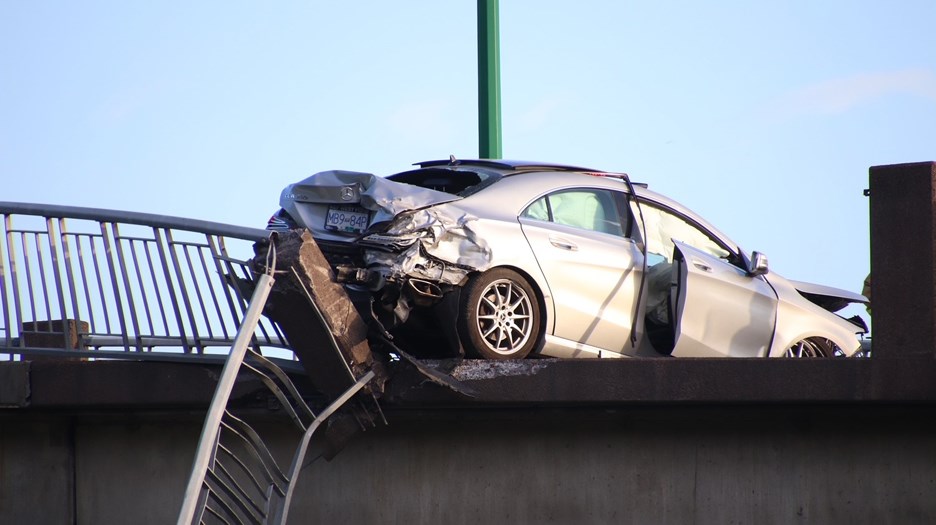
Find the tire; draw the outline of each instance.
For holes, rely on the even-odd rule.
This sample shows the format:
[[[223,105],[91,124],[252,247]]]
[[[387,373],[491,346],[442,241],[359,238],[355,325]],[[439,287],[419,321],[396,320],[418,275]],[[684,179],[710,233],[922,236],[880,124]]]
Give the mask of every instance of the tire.
[[[830,340],[823,338],[809,338],[796,343],[788,349],[784,356],[791,358],[827,358],[836,357],[842,354],[841,350]]]
[[[459,311],[459,334],[467,353],[473,357],[499,360],[524,358],[537,346],[540,332],[541,314],[537,297],[533,288],[526,279],[516,272],[505,268],[497,268],[473,277],[462,291],[462,300]]]

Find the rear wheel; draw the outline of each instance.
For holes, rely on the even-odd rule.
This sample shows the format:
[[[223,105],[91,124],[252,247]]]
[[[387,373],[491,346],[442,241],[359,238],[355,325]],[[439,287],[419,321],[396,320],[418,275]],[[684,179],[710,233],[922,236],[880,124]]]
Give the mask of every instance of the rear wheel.
[[[525,278],[516,272],[505,268],[499,268],[474,276],[465,287],[459,317],[459,332],[468,353],[475,357],[490,359],[520,359],[525,357],[536,347],[541,319],[539,305],[532,287]]]
[[[809,338],[796,343],[787,350],[785,357],[798,358],[822,358],[835,357],[844,354],[836,344],[829,340],[824,338]]]

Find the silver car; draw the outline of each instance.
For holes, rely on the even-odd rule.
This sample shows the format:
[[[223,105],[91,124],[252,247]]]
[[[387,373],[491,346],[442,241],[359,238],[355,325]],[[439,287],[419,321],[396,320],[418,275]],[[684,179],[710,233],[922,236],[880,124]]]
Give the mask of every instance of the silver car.
[[[334,268],[336,278],[358,297],[367,296],[371,311],[389,333],[424,355],[464,355],[492,359],[516,359],[534,355],[560,357],[686,356],[697,357],[830,357],[860,353],[859,335],[868,331],[860,317],[846,319],[834,313],[848,304],[867,302],[863,296],[839,289],[792,281],[768,271],[767,257],[757,252],[749,254],[691,210],[630,180],[627,175],[570,166],[500,160],[450,160],[419,162],[419,168],[384,177],[357,172],[327,170],[283,189],[279,211],[269,220],[268,229],[308,228]]]

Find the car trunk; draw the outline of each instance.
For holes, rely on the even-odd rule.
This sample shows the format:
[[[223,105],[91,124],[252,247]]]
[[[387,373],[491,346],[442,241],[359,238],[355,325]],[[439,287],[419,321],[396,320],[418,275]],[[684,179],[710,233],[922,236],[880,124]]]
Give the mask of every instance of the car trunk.
[[[379,177],[366,173],[343,171],[327,171],[315,174],[304,180],[286,187],[281,194],[280,205],[299,226],[309,229],[318,240],[352,242],[372,226],[390,221],[400,213],[460,199],[459,195]]]

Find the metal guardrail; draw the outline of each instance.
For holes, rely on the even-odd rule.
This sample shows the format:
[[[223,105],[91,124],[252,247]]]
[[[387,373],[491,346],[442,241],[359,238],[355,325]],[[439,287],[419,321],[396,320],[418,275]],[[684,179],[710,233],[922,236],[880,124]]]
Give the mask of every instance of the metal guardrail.
[[[65,206],[1,202],[2,234],[0,241],[0,360],[15,360],[24,355],[52,355],[170,359],[227,354],[246,311],[254,278],[245,262],[253,255],[252,243],[268,238],[265,230],[183,218],[133,212]],[[255,343],[277,357],[293,358],[278,327],[264,317],[254,332]]]
[[[299,365],[279,327],[261,314],[273,285],[276,265],[275,244],[266,245],[265,273],[255,277],[246,262],[254,255],[253,244],[269,237],[265,230],[141,213],[59,206],[0,202],[3,235],[0,239],[0,361],[53,356],[105,358],[218,361],[225,362],[203,428],[178,523],[285,523],[294,489],[313,433],[376,376],[369,369],[319,414],[314,414],[281,366],[266,357],[287,358],[286,364]],[[281,468],[258,432],[227,409],[231,391],[241,369],[259,376],[301,433],[289,469]]]

